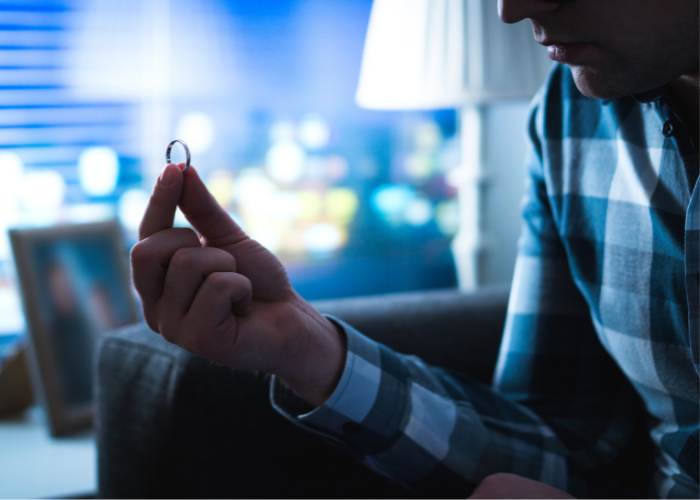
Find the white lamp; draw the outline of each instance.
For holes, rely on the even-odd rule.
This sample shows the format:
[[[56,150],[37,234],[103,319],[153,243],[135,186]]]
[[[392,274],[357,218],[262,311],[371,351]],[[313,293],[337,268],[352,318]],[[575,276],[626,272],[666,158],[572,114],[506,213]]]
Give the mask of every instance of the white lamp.
[[[498,17],[494,0],[374,0],[366,39],[356,100],[361,107],[386,110],[460,108],[462,163],[458,171],[458,198],[460,209],[460,227],[452,246],[457,268],[459,287],[465,291],[478,286],[478,261],[484,243],[480,223],[481,187],[483,176],[481,133],[484,104],[502,99],[530,99],[543,82],[551,64],[544,50],[535,43],[529,23],[505,25]]]

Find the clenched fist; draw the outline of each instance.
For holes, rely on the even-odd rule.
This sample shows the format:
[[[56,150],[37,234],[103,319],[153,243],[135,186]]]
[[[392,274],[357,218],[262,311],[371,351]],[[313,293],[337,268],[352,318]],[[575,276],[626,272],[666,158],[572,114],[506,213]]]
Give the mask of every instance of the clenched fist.
[[[345,356],[345,339],[335,326],[300,297],[291,286],[283,266],[274,255],[254,240],[250,239],[219,205],[208,191],[193,166],[183,173],[184,164],[169,164],[163,171],[155,186],[139,230],[139,241],[131,251],[132,279],[141,298],[147,325],[167,340],[189,351],[230,367],[276,374],[306,401],[315,406],[322,404],[331,394],[342,373]],[[173,228],[173,220],[178,206],[197,233],[188,228]]]

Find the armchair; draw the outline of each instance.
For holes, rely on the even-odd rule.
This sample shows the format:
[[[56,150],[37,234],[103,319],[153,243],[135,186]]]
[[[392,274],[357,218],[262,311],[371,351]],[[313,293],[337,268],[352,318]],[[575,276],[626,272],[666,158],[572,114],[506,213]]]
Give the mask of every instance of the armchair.
[[[357,498],[404,497],[406,493],[317,437],[290,424],[269,404],[269,376],[237,371],[207,361],[165,341],[140,323],[105,336],[98,352],[96,387],[99,495],[106,498],[302,498]],[[398,351],[418,355],[431,364],[460,371],[489,384],[498,352],[507,307],[508,287],[496,287],[465,295],[455,290],[418,292],[315,302],[317,309],[345,320],[360,331]]]

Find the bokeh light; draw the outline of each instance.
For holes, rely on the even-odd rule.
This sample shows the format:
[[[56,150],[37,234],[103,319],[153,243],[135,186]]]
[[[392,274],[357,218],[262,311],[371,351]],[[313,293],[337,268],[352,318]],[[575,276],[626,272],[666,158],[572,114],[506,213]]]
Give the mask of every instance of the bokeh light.
[[[212,119],[208,116],[202,113],[188,113],[179,119],[176,129],[176,136],[185,142],[192,153],[205,153],[211,146],[214,139],[214,125]]]
[[[126,190],[119,198],[117,211],[119,219],[126,229],[132,231],[137,231],[146,209],[150,197],[149,193],[142,189],[137,189]]]
[[[414,226],[421,226],[427,224],[432,219],[433,211],[431,202],[428,199],[420,197],[413,200],[407,206],[405,213],[405,221]]]
[[[206,185],[210,192],[221,206],[226,207],[232,202],[234,195],[234,181],[233,174],[227,170],[214,170],[207,176]]]
[[[108,195],[113,192],[117,185],[119,177],[119,159],[114,149],[107,147],[89,147],[80,154],[78,161],[78,176],[80,185],[83,191],[88,195],[98,197]]]
[[[292,220],[297,218],[301,212],[302,208],[302,202],[298,193],[294,192],[277,192],[272,198],[270,204],[270,214],[275,217],[286,220]]]
[[[393,184],[379,186],[372,195],[371,202],[374,209],[387,220],[393,223],[398,223],[403,219],[403,215],[409,204],[416,196],[415,190],[410,186]]]
[[[319,115],[307,115],[301,122],[298,129],[298,135],[299,139],[304,146],[310,150],[319,150],[329,145],[331,133],[329,124]]]
[[[299,181],[305,173],[306,153],[299,145],[292,141],[274,143],[269,150],[266,157],[267,170],[271,178],[281,183],[293,183]]]
[[[305,248],[313,255],[317,258],[324,258],[331,255],[335,250],[339,249],[343,242],[343,234],[340,228],[334,224],[328,223],[319,223],[308,226],[304,231],[303,238]]]
[[[250,233],[250,237],[255,240],[270,251],[274,253],[279,250],[281,241],[279,232],[271,228],[258,228]]]
[[[3,181],[0,185],[0,189],[7,189],[14,184],[13,183],[18,182],[23,172],[24,167],[20,156],[13,152],[0,152],[0,171],[2,174]]]
[[[309,189],[310,190],[301,190],[297,193],[299,198],[301,207],[300,206],[299,218],[302,220],[316,220],[320,215],[323,208],[323,201],[320,193],[317,191]]]
[[[63,217],[66,222],[75,223],[85,223],[110,220],[114,218],[115,214],[115,206],[110,203],[83,203],[63,206]]]
[[[434,151],[439,147],[442,141],[442,135],[438,124],[434,121],[430,120],[431,121],[422,121],[415,127],[414,134],[415,147],[419,150],[423,150]]]
[[[457,200],[452,199],[443,201],[438,204],[435,209],[435,220],[441,232],[447,236],[454,236],[457,232],[459,228],[459,212]]]
[[[23,207],[28,211],[36,211],[57,210],[63,203],[66,191],[66,184],[64,178],[58,171],[48,170],[27,171],[23,176],[20,183],[20,201]]]
[[[325,198],[326,212],[329,218],[340,224],[346,224],[352,221],[356,213],[359,206],[359,201],[358,196],[351,188],[333,188],[328,191]]]
[[[414,179],[425,179],[429,177],[434,173],[435,167],[435,161],[431,154],[417,153],[407,156],[405,163],[406,172],[408,176]]]
[[[0,155],[0,171],[2,174],[2,182],[0,182],[0,225],[5,225],[10,224],[16,220],[18,213],[18,194],[17,187],[21,180],[23,174],[24,168],[22,160],[16,153],[10,152],[2,152]]]
[[[248,168],[239,172],[234,184],[234,201],[240,205],[248,209],[253,210],[265,211],[269,202],[272,198],[277,190],[277,188],[261,169],[255,168]]]

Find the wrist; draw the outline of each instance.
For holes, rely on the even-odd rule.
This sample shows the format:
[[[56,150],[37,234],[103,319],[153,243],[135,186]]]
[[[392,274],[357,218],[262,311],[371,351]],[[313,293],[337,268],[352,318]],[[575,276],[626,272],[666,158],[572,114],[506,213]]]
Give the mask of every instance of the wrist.
[[[318,407],[330,397],[342,377],[347,353],[347,340],[344,331],[338,326],[320,313],[299,296],[299,321],[297,321],[297,331],[287,337],[287,344],[284,350],[286,362],[279,366],[276,375],[289,387],[303,399],[314,407]]]

